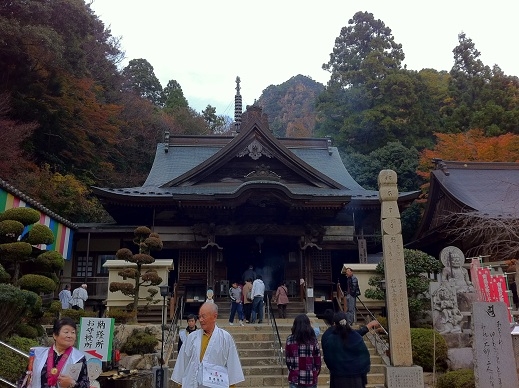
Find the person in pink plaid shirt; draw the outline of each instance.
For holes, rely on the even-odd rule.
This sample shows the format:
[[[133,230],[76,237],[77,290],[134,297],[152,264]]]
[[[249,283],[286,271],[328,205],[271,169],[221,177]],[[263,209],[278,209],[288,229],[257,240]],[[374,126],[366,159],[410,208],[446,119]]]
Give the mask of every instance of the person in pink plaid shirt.
[[[301,314],[295,318],[291,330],[292,334],[286,339],[285,354],[286,362],[289,372],[288,376],[289,388],[296,388],[300,387],[311,388],[316,388],[321,368],[321,351],[313,328],[307,315]]]

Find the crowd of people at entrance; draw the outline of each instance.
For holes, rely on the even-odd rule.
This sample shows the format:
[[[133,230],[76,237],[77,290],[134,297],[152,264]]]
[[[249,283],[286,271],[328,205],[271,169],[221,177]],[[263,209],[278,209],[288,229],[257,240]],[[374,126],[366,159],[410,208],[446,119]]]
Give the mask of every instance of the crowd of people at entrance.
[[[355,299],[359,292],[358,281],[349,267],[341,283],[348,306],[348,310],[335,313],[331,310],[325,311],[323,318],[328,327],[319,340],[320,333],[319,325],[306,314],[301,313],[294,318],[290,332],[285,342],[285,360],[288,371],[288,388],[317,388],[323,359],[330,373],[329,388],[347,387],[354,388],[365,388],[370,367],[370,355],[362,336],[381,325],[375,320],[357,330],[353,329]],[[216,387],[234,387],[245,379],[235,341],[229,331],[219,328],[217,324],[218,307],[209,291],[207,300],[199,307],[198,316],[190,313],[186,318],[187,326],[179,331],[178,354],[170,379],[185,388]],[[55,343],[51,348],[38,348],[34,364],[35,373],[33,379],[35,386],[44,388],[50,386],[89,388],[84,354],[73,347],[76,337],[75,323],[67,317],[56,322],[53,331]],[[229,325],[234,327],[236,314],[239,326],[264,322],[264,307],[266,287],[261,275],[255,272],[253,267],[249,266],[242,276],[242,281],[234,280],[228,291],[230,306]],[[69,286],[65,286],[58,296],[64,309],[76,306],[82,310],[88,297],[85,284],[71,292]],[[279,318],[286,319],[289,300],[289,291],[285,281],[281,281],[272,295],[272,302],[276,304]],[[63,371],[71,364],[77,366],[79,373],[73,377]]]

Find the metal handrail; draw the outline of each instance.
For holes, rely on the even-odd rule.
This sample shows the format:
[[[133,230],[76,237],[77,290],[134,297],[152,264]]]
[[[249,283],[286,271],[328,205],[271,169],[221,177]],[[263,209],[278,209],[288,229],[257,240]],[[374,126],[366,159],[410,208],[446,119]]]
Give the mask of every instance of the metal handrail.
[[[377,351],[379,355],[387,365],[390,365],[390,360],[388,356],[389,349],[389,343],[380,336],[378,330],[370,330],[366,335]],[[365,322],[369,322],[377,319],[374,315],[367,307],[357,295],[357,300],[361,303],[364,309],[369,313],[365,316],[357,307],[356,309],[356,313],[362,316]],[[389,334],[381,324],[381,328],[386,336]]]
[[[175,305],[175,309],[167,334],[164,344],[167,348],[165,355],[164,363],[167,365],[172,354],[174,350],[175,343],[174,340],[179,331],[179,322],[182,321],[185,304],[183,295],[177,299],[177,303]]]
[[[279,331],[275,317],[274,310],[273,312],[271,301],[271,293],[269,293],[266,299],[267,311],[267,315],[271,324],[274,336],[274,347],[277,357],[280,368],[281,375],[282,387],[284,387],[285,378],[284,377],[284,364],[285,366],[284,357],[284,349],[280,338]]]
[[[13,383],[9,381],[4,379],[5,378],[0,377],[0,382],[2,382],[12,387],[15,387],[16,388],[16,384]]]
[[[1,345],[15,352],[24,357],[29,358],[29,354],[26,353],[2,341],[0,341],[0,345]],[[2,377],[0,377],[0,381],[12,387],[16,387],[16,384],[13,383],[7,380]]]
[[[1,345],[8,348],[9,349],[27,358],[29,358],[29,354],[26,353],[6,343],[2,341],[0,341],[0,345]]]
[[[390,360],[387,355],[389,351],[389,345],[387,341],[379,335],[377,331],[371,330],[366,335],[375,348],[378,355],[382,358],[386,365],[390,365]],[[358,295],[356,298],[362,305],[365,310],[369,314],[366,316],[356,307],[356,315],[361,315],[366,323],[376,319],[375,315],[370,311],[360,298]],[[337,298],[339,307],[342,312],[343,310],[343,304],[341,304],[341,297],[344,298],[345,297],[344,293],[341,288],[339,283],[337,283]],[[388,333],[382,325],[381,327],[385,335],[388,336]]]

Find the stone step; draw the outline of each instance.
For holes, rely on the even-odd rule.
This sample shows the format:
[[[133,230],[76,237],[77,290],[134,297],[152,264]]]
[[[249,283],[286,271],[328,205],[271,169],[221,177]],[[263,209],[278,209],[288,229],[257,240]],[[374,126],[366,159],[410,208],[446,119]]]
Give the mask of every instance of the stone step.
[[[277,369],[277,374],[268,374],[264,375],[258,374],[245,374],[245,381],[235,385],[238,387],[269,387],[276,388],[289,386],[287,382],[288,376],[286,370]],[[384,387],[384,373],[370,373],[368,376],[368,383],[367,388]],[[320,373],[318,380],[318,388],[329,387],[329,375]]]
[[[277,387],[288,386],[287,380],[288,372],[287,368],[280,357],[284,348],[284,343],[291,330],[293,319],[288,318],[277,321],[281,344],[281,349],[275,350],[274,334],[271,324],[266,321],[262,324],[250,324],[229,326],[228,321],[224,319],[218,319],[217,325],[232,334],[238,349],[243,370],[246,380],[236,386],[241,387]],[[367,338],[364,337],[371,355],[371,370],[368,376],[368,388],[383,387],[384,381],[384,363]],[[329,372],[323,360],[321,373],[319,379],[318,388],[329,387]],[[322,333],[328,328],[321,320],[313,324],[319,326]],[[172,369],[177,356],[175,351],[169,365]]]
[[[269,357],[256,356],[258,357],[242,357],[240,352],[240,359],[242,367],[265,367],[265,370],[279,368],[279,359],[277,355],[272,352]],[[384,365],[380,364],[380,360],[378,356],[372,356],[371,359],[371,372],[376,373],[384,373]],[[328,369],[323,361],[322,366],[322,373],[329,373]],[[285,364],[282,369],[287,369]]]

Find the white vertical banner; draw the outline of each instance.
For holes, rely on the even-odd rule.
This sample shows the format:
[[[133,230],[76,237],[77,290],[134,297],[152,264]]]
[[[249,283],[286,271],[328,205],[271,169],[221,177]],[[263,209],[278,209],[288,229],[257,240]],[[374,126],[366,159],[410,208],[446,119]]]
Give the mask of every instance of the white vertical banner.
[[[102,361],[111,361],[114,326],[114,318],[99,318],[81,317],[78,349]]]

